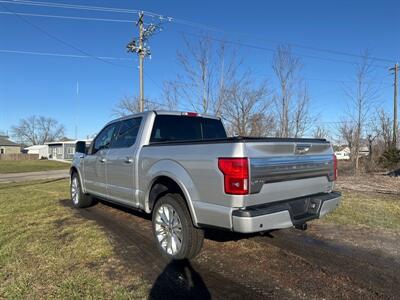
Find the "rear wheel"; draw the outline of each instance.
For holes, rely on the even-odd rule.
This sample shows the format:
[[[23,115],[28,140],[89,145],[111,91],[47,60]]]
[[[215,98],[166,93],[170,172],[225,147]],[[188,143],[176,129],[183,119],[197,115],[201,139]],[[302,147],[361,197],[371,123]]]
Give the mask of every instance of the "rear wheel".
[[[82,190],[80,181],[79,177],[77,173],[73,173],[71,177],[71,181],[70,188],[71,198],[73,206],[77,208],[82,208],[87,207],[93,204],[93,200],[89,195],[85,195]]]
[[[180,194],[167,194],[158,200],[154,208],[152,220],[154,237],[158,248],[164,257],[171,259],[190,259],[195,257],[200,251],[202,247],[204,236],[203,230],[194,227],[191,218],[189,211],[184,200]]]

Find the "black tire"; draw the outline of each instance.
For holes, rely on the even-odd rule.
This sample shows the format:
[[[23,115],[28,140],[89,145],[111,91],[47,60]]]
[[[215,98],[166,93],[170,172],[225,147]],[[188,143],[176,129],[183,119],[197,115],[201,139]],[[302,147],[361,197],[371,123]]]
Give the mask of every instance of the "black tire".
[[[202,247],[204,238],[204,230],[194,227],[189,211],[184,200],[180,194],[166,194],[159,199],[154,206],[152,218],[153,236],[158,249],[165,258],[177,260],[187,259],[191,259],[198,255]],[[162,246],[156,232],[157,214],[161,207],[166,205],[173,208],[180,219],[181,225],[181,237],[182,237],[180,250],[173,254],[168,253]]]
[[[91,196],[83,193],[81,184],[80,179],[77,173],[75,172],[74,172],[71,177],[70,188],[71,199],[72,205],[76,208],[84,208],[90,206],[94,204],[94,202]],[[74,199],[74,187],[76,192],[77,198]]]

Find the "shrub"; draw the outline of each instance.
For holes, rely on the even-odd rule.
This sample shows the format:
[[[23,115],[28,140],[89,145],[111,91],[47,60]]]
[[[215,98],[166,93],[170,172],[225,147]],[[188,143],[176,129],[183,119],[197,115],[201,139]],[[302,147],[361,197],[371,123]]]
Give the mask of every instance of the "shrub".
[[[388,148],[390,149],[384,151],[380,158],[380,164],[386,168],[391,169],[397,168],[400,163],[400,150],[398,150],[394,148]]]

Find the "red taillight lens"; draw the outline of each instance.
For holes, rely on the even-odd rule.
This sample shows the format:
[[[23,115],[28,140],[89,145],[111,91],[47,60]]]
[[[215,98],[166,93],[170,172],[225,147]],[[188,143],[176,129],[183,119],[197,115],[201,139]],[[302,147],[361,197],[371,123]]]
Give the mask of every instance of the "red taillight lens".
[[[248,194],[249,190],[248,185],[249,185],[248,180],[249,182],[248,159],[246,158],[219,158],[218,162],[218,166],[220,170],[224,175],[224,183],[225,193],[230,194],[239,195],[243,195]]]
[[[194,112],[186,112],[181,114],[189,117],[196,117],[200,116],[198,113]]]
[[[333,179],[334,181],[337,180],[338,173],[337,168],[337,158],[335,154],[333,154],[333,161],[334,175]]]

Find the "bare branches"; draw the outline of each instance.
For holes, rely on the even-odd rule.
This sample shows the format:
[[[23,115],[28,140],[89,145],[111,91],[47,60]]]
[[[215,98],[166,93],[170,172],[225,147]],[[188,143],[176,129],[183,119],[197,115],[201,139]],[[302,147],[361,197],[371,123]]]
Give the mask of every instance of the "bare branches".
[[[179,83],[178,83],[174,81],[165,81],[163,85],[163,98],[166,103],[166,107],[170,110],[177,110],[179,103],[180,94],[179,91]]]
[[[379,97],[376,89],[373,85],[371,74],[372,63],[368,51],[364,51],[363,56],[359,63],[355,65],[355,80],[356,82],[355,86],[345,86],[344,91],[348,99],[348,114],[352,121],[352,128],[351,130],[353,134],[352,150],[355,169],[358,170],[359,166],[359,155],[361,144],[362,133],[363,133],[366,123],[368,117],[376,99]]]
[[[312,118],[309,111],[310,101],[310,97],[306,86],[300,76],[300,73],[302,66],[300,59],[296,57],[292,54],[290,46],[286,45],[280,45],[274,54],[272,68],[279,82],[279,92],[275,93],[274,102],[276,111],[277,125],[277,135],[281,137],[301,137],[311,125]]]
[[[355,129],[354,124],[350,121],[343,121],[339,123],[338,129],[340,136],[350,149],[353,149],[353,146],[355,137]]]
[[[220,115],[226,96],[226,87],[231,85],[232,81],[235,80],[236,74],[242,60],[236,56],[236,52],[232,49],[227,47],[224,42],[214,43],[212,39],[206,36],[200,38],[196,41],[189,41],[184,35],[185,49],[177,52],[178,61],[183,70],[182,74],[178,75],[178,80],[181,87],[180,91],[181,96],[189,101],[194,110],[199,112]]]
[[[178,79],[183,83],[184,87],[183,91],[191,102],[193,107],[197,110],[205,113],[209,112],[209,108],[212,96],[211,94],[212,88],[212,79],[214,68],[212,64],[212,41],[208,37],[204,37],[197,40],[197,42],[190,42],[184,35],[185,52],[178,51],[177,56],[179,62],[183,69],[185,76],[178,75]]]
[[[118,116],[124,116],[133,114],[141,112],[140,111],[140,99],[138,96],[128,97],[130,96],[125,96],[119,101],[113,110],[113,115]],[[144,109],[147,110],[159,109],[160,105],[154,102],[147,99],[145,99],[144,102]]]
[[[224,119],[228,124],[228,129],[231,135],[248,136],[259,136],[271,134],[274,127],[274,119],[272,115],[267,112],[271,104],[270,97],[270,93],[265,82],[263,82],[257,86],[254,86],[254,81],[251,75],[250,70],[244,74],[242,78],[235,80],[225,91],[225,99],[222,110]]]
[[[307,87],[304,85],[303,89],[299,93],[297,101],[294,106],[294,110],[292,114],[292,118],[290,121],[290,128],[289,126],[290,131],[295,138],[302,137],[307,130],[308,130],[311,125],[312,118],[309,112],[310,98]]]
[[[31,145],[43,144],[47,142],[51,142],[60,139],[64,136],[65,131],[65,127],[57,122],[59,121],[52,118],[48,118],[43,116],[32,116],[25,119],[21,119],[18,125],[12,127],[12,135],[18,140],[23,143]]]
[[[373,122],[373,130],[376,136],[382,141],[384,149],[388,149],[390,148],[392,144],[393,126],[392,120],[388,113],[386,113],[381,107],[376,113]]]
[[[317,125],[314,130],[313,135],[314,138],[323,139],[327,139],[329,136],[329,131],[326,127],[319,125]]]

